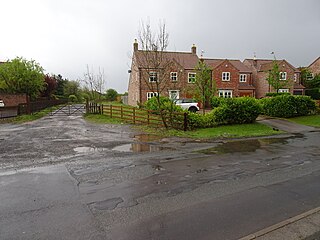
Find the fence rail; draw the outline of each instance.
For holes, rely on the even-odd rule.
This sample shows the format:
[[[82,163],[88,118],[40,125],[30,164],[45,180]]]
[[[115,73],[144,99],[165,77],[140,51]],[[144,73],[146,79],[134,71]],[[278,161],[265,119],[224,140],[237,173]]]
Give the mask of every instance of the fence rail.
[[[102,114],[116,119],[120,119],[133,124],[141,124],[150,125],[158,127],[164,127],[164,123],[163,123],[162,116],[164,117],[167,126],[177,129],[187,130],[187,112],[180,113],[182,112],[163,112],[161,117],[160,112],[143,109],[135,108],[135,107],[112,105],[105,105],[94,103],[87,103],[87,113],[98,114]]]

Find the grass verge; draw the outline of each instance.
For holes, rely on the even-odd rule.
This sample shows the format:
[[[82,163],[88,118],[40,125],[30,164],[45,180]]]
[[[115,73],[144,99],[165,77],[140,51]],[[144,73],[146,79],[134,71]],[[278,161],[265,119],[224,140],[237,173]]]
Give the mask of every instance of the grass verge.
[[[164,137],[176,136],[177,137],[185,137],[198,139],[221,138],[233,138],[248,137],[263,136],[274,135],[279,134],[284,132],[280,131],[276,131],[269,127],[265,125],[258,123],[251,123],[253,124],[230,125],[223,126],[219,126],[214,128],[210,128],[200,129],[185,132],[180,130],[157,128],[149,126],[135,125],[133,126],[139,131],[146,132],[146,133],[158,135]],[[122,124],[126,122],[103,115],[99,115],[89,114],[85,115],[85,119],[89,121],[94,123],[111,124]]]
[[[122,124],[125,122],[118,119],[112,118],[111,118],[105,115],[95,114],[85,114],[84,117],[87,121],[94,123],[103,124]]]
[[[319,114],[317,115],[304,116],[292,118],[286,119],[289,121],[304,125],[316,127],[320,127],[320,116]]]
[[[249,137],[266,136],[280,134],[284,132],[280,131],[276,131],[268,126],[258,123],[251,123],[253,124],[248,124],[230,125],[220,126],[212,128],[197,129],[192,131],[188,131],[184,132],[185,131],[174,130],[170,129],[170,130],[161,129],[157,128],[157,129],[149,127],[141,127],[142,130],[148,133],[151,133],[163,136],[170,136],[185,137],[197,139],[201,139],[224,138],[236,138]]]
[[[47,115],[51,112],[59,108],[58,106],[54,106],[54,107],[47,108],[35,113],[28,115],[21,115],[13,118],[9,118],[0,122],[1,123],[21,123],[33,121],[41,118]]]

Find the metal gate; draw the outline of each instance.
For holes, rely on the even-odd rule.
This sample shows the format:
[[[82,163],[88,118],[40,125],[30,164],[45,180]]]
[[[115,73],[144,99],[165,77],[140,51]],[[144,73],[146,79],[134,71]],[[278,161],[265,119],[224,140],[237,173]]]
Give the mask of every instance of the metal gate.
[[[62,106],[58,109],[50,113],[51,116],[55,115],[64,116],[68,116],[75,115],[79,116],[84,114],[86,113],[85,104],[71,104],[73,105],[68,104],[63,106]]]

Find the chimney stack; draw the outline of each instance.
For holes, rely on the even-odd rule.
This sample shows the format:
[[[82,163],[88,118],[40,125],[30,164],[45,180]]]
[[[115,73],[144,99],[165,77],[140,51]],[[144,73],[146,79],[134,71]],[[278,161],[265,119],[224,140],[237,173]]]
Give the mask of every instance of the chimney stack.
[[[191,49],[191,53],[194,54],[196,54],[196,48],[195,44],[193,44]]]
[[[138,51],[138,43],[136,38],[133,45],[133,48],[134,52]]]

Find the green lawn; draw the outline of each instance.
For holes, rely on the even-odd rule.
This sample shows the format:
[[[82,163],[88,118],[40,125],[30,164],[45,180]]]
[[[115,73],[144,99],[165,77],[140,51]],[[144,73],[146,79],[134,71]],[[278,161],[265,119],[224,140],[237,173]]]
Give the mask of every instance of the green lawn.
[[[286,119],[289,121],[291,121],[299,124],[308,125],[306,126],[320,127],[320,115],[311,115],[309,116],[304,116],[292,118]]]
[[[85,113],[84,118],[90,122],[101,124],[123,124],[124,122],[119,119],[111,118],[105,115],[95,114],[86,114]]]
[[[249,137],[262,136],[273,135],[283,133],[282,131],[276,131],[269,127],[265,125],[258,123],[252,123],[252,124],[230,125],[220,126],[212,128],[200,129],[186,132],[186,135],[188,135],[193,138],[230,138]]]
[[[284,132],[279,131],[275,131],[271,128],[262,124],[258,123],[251,124],[230,125],[214,127],[214,128],[199,129],[191,131],[183,131],[170,129],[168,130],[161,128],[155,128],[151,126],[133,125],[140,131],[165,137],[175,136],[182,137],[194,138],[198,139],[219,138],[233,138],[246,137],[263,136],[279,134]],[[97,123],[108,124],[122,124],[125,122],[103,115],[99,115],[89,114],[85,116],[85,119],[91,122]]]

